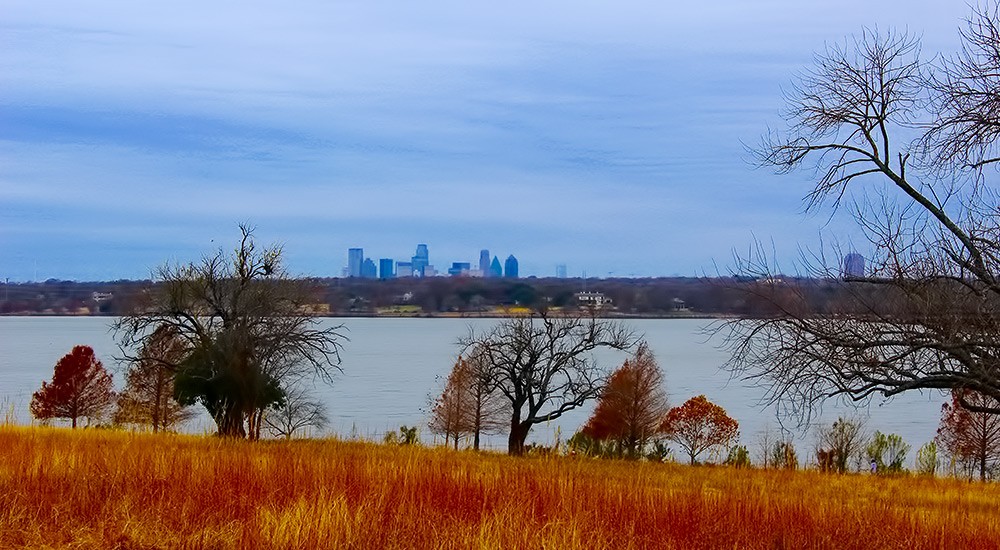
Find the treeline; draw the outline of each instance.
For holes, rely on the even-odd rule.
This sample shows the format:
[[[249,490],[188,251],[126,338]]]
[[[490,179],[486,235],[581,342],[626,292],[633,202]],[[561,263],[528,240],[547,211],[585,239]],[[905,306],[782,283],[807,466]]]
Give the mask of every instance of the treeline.
[[[577,294],[583,292],[598,293],[611,302],[602,309],[611,314],[662,316],[679,315],[729,315],[752,316],[769,315],[789,306],[818,313],[837,311],[853,301],[858,292],[879,292],[878,287],[861,282],[849,283],[831,279],[792,278],[756,280],[727,277],[702,277],[587,279],[530,278],[518,279],[490,279],[459,277],[380,279],[324,278],[309,279],[318,315],[428,315],[452,313],[473,315],[490,313],[513,307],[538,308],[581,308]],[[142,292],[154,284],[149,281],[77,282],[51,279],[40,283],[6,283],[0,290],[0,314],[101,315],[123,315],[130,311]]]

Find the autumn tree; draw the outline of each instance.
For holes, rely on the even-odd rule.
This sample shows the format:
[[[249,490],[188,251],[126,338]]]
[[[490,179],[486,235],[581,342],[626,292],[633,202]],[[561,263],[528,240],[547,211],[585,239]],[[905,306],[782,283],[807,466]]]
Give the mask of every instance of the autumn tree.
[[[489,387],[500,393],[510,406],[508,453],[514,455],[524,455],[526,437],[534,425],[553,420],[597,397],[607,381],[608,373],[593,357],[593,351],[600,349],[627,350],[636,344],[636,338],[632,331],[618,322],[585,315],[552,316],[543,310],[530,315],[508,318],[481,332],[472,331],[460,341],[466,350],[478,350],[482,357],[483,375]]]
[[[961,34],[961,52],[922,60],[919,40],[908,34],[871,30],[816,55],[814,67],[802,72],[785,97],[786,126],[765,136],[755,152],[760,165],[785,173],[802,170],[815,178],[805,197],[808,211],[847,206],[863,236],[868,268],[841,281],[844,299],[819,314],[803,300],[785,299],[773,260],[755,252],[735,269],[743,275],[759,277],[760,284],[747,287],[774,306],[768,315],[726,321],[723,332],[732,354],[729,369],[761,384],[771,400],[801,414],[830,396],[859,400],[927,389],[960,390],[959,403],[982,412],[1000,412],[962,401],[965,388],[1000,401],[1000,221],[995,184],[1000,136],[1000,2],[992,0],[975,9]],[[842,279],[838,250],[813,250],[811,264],[797,268],[827,280]]]
[[[121,424],[137,424],[151,426],[154,432],[170,429],[192,417],[194,413],[175,399],[174,392],[175,366],[188,354],[184,343],[170,327],[163,326],[156,329],[146,342],[136,359],[132,361],[125,375],[126,384],[124,389],[118,397],[113,420]]]
[[[697,457],[703,452],[715,447],[728,445],[738,437],[739,423],[730,417],[723,408],[710,402],[703,394],[688,400],[683,405],[669,409],[660,427],[666,438],[678,444],[688,456],[692,465],[696,463]]]
[[[339,354],[344,338],[338,325],[321,324],[310,306],[316,301],[311,281],[291,278],[282,266],[282,249],[276,246],[261,249],[256,244],[251,226],[240,225],[241,239],[232,254],[220,251],[195,263],[158,268],[153,283],[136,302],[132,311],[113,325],[123,353],[128,359],[138,359],[137,349],[141,350],[160,326],[168,327],[182,342],[188,353],[168,366],[175,371],[174,393],[182,404],[201,403],[215,421],[219,435],[256,439],[260,436],[265,410],[280,407],[290,386],[304,377],[315,377],[331,383],[333,372],[339,369]]]
[[[30,406],[31,413],[36,419],[69,418],[73,428],[77,428],[77,419],[83,417],[89,420],[101,417],[113,403],[114,396],[111,376],[96,357],[92,348],[88,346],[78,345],[56,363],[51,383],[43,381],[40,389],[33,394]]]
[[[459,357],[448,378],[442,394],[435,402],[431,412],[430,428],[433,433],[444,435],[446,444],[452,439],[457,450],[460,437],[467,435],[473,435],[473,450],[479,450],[481,442],[481,435],[485,433],[496,433],[504,428],[509,417],[509,407],[498,391],[491,387],[489,378],[485,366],[483,355],[474,349],[467,358]]]
[[[654,355],[644,341],[639,346],[634,357],[625,361],[611,376],[599,397],[594,412],[582,429],[583,434],[593,439],[613,442],[621,453],[632,458],[638,458],[647,444],[659,432],[661,423],[668,409],[666,396],[663,386],[663,377]]]
[[[957,390],[952,393],[951,402],[943,404],[941,419],[936,438],[937,443],[952,460],[954,465],[965,471],[971,477],[978,468],[980,480],[986,480],[988,475],[1000,460],[1000,415],[969,410],[963,403],[968,403],[979,409],[998,409],[1000,405],[994,398],[968,390],[963,392]]]

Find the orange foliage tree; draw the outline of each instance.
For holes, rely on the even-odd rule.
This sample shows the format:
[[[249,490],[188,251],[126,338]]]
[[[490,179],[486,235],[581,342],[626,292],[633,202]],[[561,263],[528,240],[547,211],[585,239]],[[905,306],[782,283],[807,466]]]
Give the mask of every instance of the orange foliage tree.
[[[936,439],[948,455],[971,476],[978,467],[980,480],[985,480],[992,467],[1000,458],[1000,415],[983,412],[971,411],[962,406],[963,402],[982,409],[1000,409],[1000,402],[993,398],[970,390],[954,390],[952,394],[952,401],[942,405],[942,415]]]
[[[51,383],[43,381],[40,389],[33,394],[30,406],[31,414],[38,419],[67,418],[71,420],[72,428],[76,428],[78,418],[85,417],[89,419],[100,417],[112,404],[114,396],[111,376],[96,357],[92,348],[88,346],[78,345],[56,363]]]
[[[167,430],[193,416],[191,409],[182,405],[175,399],[174,388],[175,366],[185,357],[188,351],[175,330],[167,325],[161,325],[146,341],[138,357],[133,360],[126,374],[126,386],[118,398],[114,419],[115,423],[150,425],[154,431]]]
[[[446,443],[452,439],[457,450],[460,436],[473,435],[473,449],[479,450],[482,433],[494,433],[505,427],[506,419],[509,415],[509,407],[499,394],[490,387],[488,378],[484,373],[483,357],[474,350],[467,360],[460,356],[450,373],[441,396],[437,399],[431,412],[430,428],[433,433],[444,435]]]
[[[654,356],[644,341],[638,348],[634,358],[628,360],[612,374],[600,397],[594,412],[582,429],[583,434],[593,439],[614,442],[621,453],[630,457],[637,457],[646,445],[660,430],[660,426],[667,411],[667,401],[663,386],[663,376]]]
[[[723,408],[710,402],[703,394],[688,400],[682,405],[669,410],[660,428],[668,439],[678,444],[689,456],[691,464],[695,464],[697,457],[704,451],[714,447],[731,443],[738,435],[738,421],[728,416]]]

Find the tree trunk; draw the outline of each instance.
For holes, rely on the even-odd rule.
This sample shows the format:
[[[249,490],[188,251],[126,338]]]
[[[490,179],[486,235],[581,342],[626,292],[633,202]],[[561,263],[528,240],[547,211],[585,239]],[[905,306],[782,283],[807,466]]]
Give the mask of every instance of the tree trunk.
[[[525,451],[525,441],[532,425],[526,422],[512,422],[511,429],[508,440],[508,454],[514,456],[523,456]]]
[[[77,425],[77,418],[78,417],[74,416],[71,418],[72,422],[72,429],[76,429]]]

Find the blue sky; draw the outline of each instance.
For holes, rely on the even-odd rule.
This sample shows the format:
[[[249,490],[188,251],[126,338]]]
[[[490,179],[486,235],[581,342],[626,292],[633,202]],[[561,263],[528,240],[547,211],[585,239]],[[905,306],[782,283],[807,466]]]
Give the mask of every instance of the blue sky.
[[[520,258],[522,274],[552,276],[560,263],[574,276],[712,275],[731,266],[733,251],[745,250],[757,237],[772,248],[783,266],[792,266],[801,248],[858,239],[850,220],[825,212],[803,215],[801,198],[809,190],[809,173],[781,176],[750,166],[743,143],[755,143],[768,127],[780,128],[781,92],[821,49],[869,26],[909,30],[922,36],[924,55],[955,51],[967,4],[956,0],[806,2],[799,0],[720,0],[679,6],[664,2],[340,2],[306,0],[280,6],[272,2],[0,2],[0,280],[143,278],[164,261],[189,261],[235,243],[239,221],[255,224],[260,241],[284,243],[288,268],[297,275],[335,276],[346,264],[348,247],[362,246],[371,257],[409,258],[418,242],[430,245],[431,263],[444,270],[453,261],[477,261],[480,248]]]

